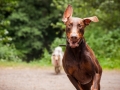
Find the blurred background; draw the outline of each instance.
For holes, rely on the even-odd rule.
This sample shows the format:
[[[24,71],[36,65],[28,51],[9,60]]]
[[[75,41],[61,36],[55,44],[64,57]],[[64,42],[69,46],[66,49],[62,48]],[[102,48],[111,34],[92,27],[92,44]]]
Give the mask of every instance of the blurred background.
[[[25,62],[34,64],[39,66],[40,65],[50,65],[51,63],[51,54],[54,48],[60,45],[61,44],[66,44],[65,35],[65,26],[61,19],[64,11],[68,4],[71,4],[74,10],[73,12],[73,16],[76,16],[82,18],[88,17],[97,15],[96,16],[100,19],[98,23],[91,23],[86,29],[86,31],[84,35],[88,44],[94,51],[97,57],[103,68],[120,68],[120,0],[0,0],[0,65],[3,66],[7,64],[8,65],[11,63],[21,63]],[[62,46],[63,50],[66,48]]]

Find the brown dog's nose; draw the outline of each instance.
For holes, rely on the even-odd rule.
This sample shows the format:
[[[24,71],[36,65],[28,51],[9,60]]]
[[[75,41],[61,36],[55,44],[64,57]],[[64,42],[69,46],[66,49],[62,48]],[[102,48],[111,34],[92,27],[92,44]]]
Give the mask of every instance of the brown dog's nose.
[[[71,34],[71,39],[76,40],[77,39],[77,35],[73,34],[72,36]]]
[[[75,36],[71,36],[71,39],[77,39],[77,37]]]

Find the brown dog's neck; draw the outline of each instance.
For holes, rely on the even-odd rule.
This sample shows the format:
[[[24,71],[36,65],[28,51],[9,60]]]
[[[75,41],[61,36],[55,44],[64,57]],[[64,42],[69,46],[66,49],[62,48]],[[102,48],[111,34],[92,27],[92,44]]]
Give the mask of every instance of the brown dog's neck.
[[[85,40],[86,39],[82,38],[79,43],[79,46],[74,48],[71,48],[68,41],[67,42],[66,49],[70,52],[72,52],[70,53],[74,55],[74,57],[76,57],[77,58],[79,54],[80,56],[81,51],[82,53],[86,47],[85,48],[86,44]]]
[[[81,39],[78,44],[79,44],[79,46],[74,48],[71,48],[68,41],[66,39],[66,43],[67,43],[66,47],[70,47],[69,48],[74,50],[77,49],[77,50],[81,48],[79,47],[82,47],[86,44],[85,41],[84,37],[82,38]]]

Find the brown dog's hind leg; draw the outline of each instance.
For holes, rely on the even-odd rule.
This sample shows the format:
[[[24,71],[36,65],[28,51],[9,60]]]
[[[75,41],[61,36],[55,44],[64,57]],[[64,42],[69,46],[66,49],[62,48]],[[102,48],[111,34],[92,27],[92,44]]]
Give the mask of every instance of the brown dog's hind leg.
[[[72,84],[74,85],[77,90],[83,90],[81,86],[82,85],[79,85],[77,80],[73,77],[69,75],[67,75]]]

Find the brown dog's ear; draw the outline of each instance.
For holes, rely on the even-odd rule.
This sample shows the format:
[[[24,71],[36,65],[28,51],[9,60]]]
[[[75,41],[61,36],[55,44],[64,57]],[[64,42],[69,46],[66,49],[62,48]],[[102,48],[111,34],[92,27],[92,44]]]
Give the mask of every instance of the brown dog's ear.
[[[68,21],[66,20],[71,17],[72,17],[73,9],[71,5],[68,5],[68,6],[64,12],[62,20],[64,23]]]
[[[98,16],[94,16],[92,17],[84,18],[83,21],[85,24],[86,25],[90,25],[88,24],[92,21],[93,22],[98,22],[99,21],[97,17]]]

